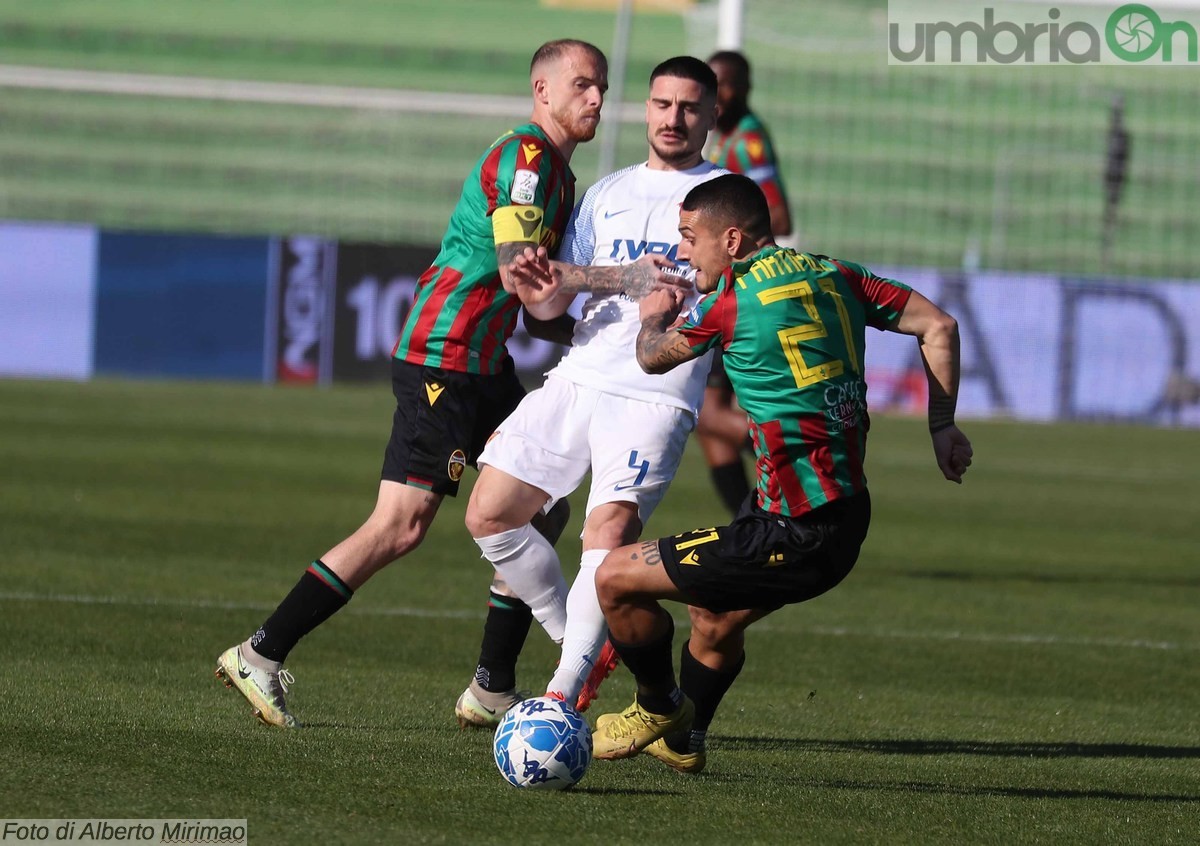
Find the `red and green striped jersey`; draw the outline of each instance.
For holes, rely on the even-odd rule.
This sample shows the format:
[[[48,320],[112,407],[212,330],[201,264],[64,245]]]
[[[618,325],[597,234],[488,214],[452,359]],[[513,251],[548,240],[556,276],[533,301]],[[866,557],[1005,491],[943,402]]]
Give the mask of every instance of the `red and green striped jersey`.
[[[745,175],[758,183],[770,205],[788,207],[786,192],[778,165],[778,160],[765,125],[756,115],[748,112],[729,133],[719,135],[710,153],[710,160],[715,164],[732,172]]]
[[[495,141],[478,161],[465,183],[433,265],[419,278],[415,297],[392,354],[409,362],[463,372],[486,374],[498,373],[507,354],[506,343],[515,329],[520,302],[502,288],[496,257],[497,230],[512,230],[517,234],[500,240],[540,242],[553,253],[560,243],[574,204],[575,179],[568,163],[539,126],[531,123],[517,127]]]
[[[726,271],[716,291],[704,298],[678,328],[697,352],[721,344],[725,368],[740,403],[749,416],[756,453],[758,505],[769,512],[795,516],[865,489],[864,460],[869,420],[864,376],[865,326],[887,329],[907,304],[912,289],[902,283],[879,277],[857,264],[770,245]]]

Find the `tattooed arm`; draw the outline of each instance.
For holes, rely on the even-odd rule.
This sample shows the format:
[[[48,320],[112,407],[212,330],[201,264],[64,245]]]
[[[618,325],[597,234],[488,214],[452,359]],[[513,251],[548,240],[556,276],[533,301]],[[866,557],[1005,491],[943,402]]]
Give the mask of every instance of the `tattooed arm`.
[[[619,266],[581,266],[550,260],[545,249],[519,245],[517,250],[510,250],[511,244],[496,248],[504,288],[518,296],[529,313],[540,320],[550,320],[564,313],[576,295],[582,292],[605,294],[624,293],[635,299],[641,299],[654,290],[665,289],[687,292],[692,289],[691,281],[665,270],[675,265],[661,255],[648,255],[631,264]]]
[[[641,301],[640,310],[642,321],[636,345],[636,354],[639,364],[646,373],[658,374],[667,372],[675,367],[700,355],[677,329],[669,327],[679,313],[684,296],[681,292],[663,289],[652,293]]]
[[[518,284],[522,282],[532,285],[535,281],[531,275],[523,279],[517,279],[512,269],[512,263],[519,257],[523,255],[526,249],[530,248],[530,244],[526,242],[509,242],[496,245],[496,255],[497,265],[504,290],[511,294],[519,295]],[[539,252],[543,252],[545,248],[539,248]]]
[[[575,294],[585,291],[602,294],[624,293],[636,300],[641,300],[652,292],[664,288],[687,292],[693,288],[691,282],[681,276],[666,271],[675,264],[661,255],[646,255],[632,263],[619,266],[579,266],[557,261],[550,262],[552,272],[559,279],[562,290]]]

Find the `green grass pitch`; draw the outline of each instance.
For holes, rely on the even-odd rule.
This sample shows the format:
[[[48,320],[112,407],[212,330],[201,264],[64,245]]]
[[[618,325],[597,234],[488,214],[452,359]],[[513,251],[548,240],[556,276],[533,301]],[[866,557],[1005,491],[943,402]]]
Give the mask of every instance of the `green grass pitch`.
[[[650,759],[594,763],[579,787],[562,795],[517,791],[502,782],[490,758],[490,736],[458,730],[451,707],[474,667],[489,573],[461,525],[465,496],[447,503],[421,551],[381,574],[291,655],[295,712],[310,726],[290,734],[257,725],[243,701],[212,678],[215,655],[255,627],[312,560],[354,528],[369,510],[392,401],[385,386],[312,391],[212,384],[0,381],[0,536],[5,540],[0,625],[7,652],[0,677],[0,803],[6,817],[245,817],[254,843],[1194,843],[1200,811],[1200,649],[1196,504],[1200,499],[1200,445],[1194,432],[1144,428],[964,422],[976,445],[977,462],[961,489],[939,479],[920,420],[876,418],[868,464],[876,517],[860,563],[847,582],[824,598],[779,612],[748,634],[748,664],[711,730],[709,770],[700,777],[680,777]],[[649,529],[660,534],[722,520],[698,453],[693,451]],[[548,679],[556,653],[536,629],[521,661],[521,682],[534,688]],[[596,709],[625,706],[633,690],[628,673],[618,669]],[[560,549],[569,563],[579,549],[570,529]]]

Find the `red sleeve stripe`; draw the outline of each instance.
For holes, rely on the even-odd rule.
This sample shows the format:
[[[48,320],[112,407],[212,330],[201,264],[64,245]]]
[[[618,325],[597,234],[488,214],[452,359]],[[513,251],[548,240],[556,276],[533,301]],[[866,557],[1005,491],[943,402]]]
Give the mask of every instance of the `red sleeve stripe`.
[[[723,308],[721,316],[722,320],[721,327],[723,339],[723,348],[728,349],[734,338],[738,315],[738,303],[735,291],[735,285],[732,267],[725,270],[724,276],[725,284],[724,293],[719,299]]]
[[[724,323],[721,317],[724,310],[722,298],[718,297],[701,315],[698,323],[681,327],[680,331],[693,349],[709,341],[719,333],[723,333]]]
[[[829,260],[838,268],[849,283],[857,298],[861,301],[886,306],[898,312],[907,304],[911,291],[894,285],[887,280],[871,275],[865,277],[833,259]]]
[[[499,163],[504,151],[505,145],[501,144],[492,150],[487,156],[481,166],[480,175],[481,188],[488,203],[486,214],[490,216],[499,205],[499,200],[496,182],[498,173]]]

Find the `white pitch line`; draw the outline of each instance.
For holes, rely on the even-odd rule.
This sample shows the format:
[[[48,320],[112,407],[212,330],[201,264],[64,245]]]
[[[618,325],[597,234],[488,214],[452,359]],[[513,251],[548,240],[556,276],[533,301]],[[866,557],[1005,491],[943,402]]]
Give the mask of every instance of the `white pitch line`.
[[[888,640],[912,640],[998,644],[1059,646],[1166,651],[1200,651],[1200,644],[1140,639],[1068,637],[1054,635],[971,633],[951,631],[945,632],[925,632],[877,629],[854,629],[846,627],[795,627],[767,621],[754,626],[752,632],[770,632],[833,637],[851,637]],[[271,611],[277,606],[272,603],[218,601],[214,600],[108,596],[75,594],[42,594],[0,591],[0,601],[17,602],[197,609]],[[350,606],[346,613],[364,616],[421,618],[428,619],[484,619],[483,612],[446,609],[425,609],[405,607],[374,607]],[[677,625],[687,627],[688,621],[676,619]]]
[[[526,97],[495,95],[473,95],[386,88],[287,83],[149,74],[70,70],[16,65],[0,65],[0,87],[210,100],[406,112],[514,118],[528,116],[532,102]],[[633,123],[644,119],[642,104],[609,104],[607,115],[615,111],[620,122]]]
[[[1053,635],[1019,634],[1005,635],[985,633],[896,631],[892,630],[855,630],[837,627],[810,627],[808,633],[827,636],[868,637],[888,639],[955,641],[1002,644],[1056,645],[1165,651],[1200,651],[1200,644],[1181,643],[1143,639],[1068,637]],[[766,623],[755,627],[765,629],[771,625]]]
[[[150,597],[132,597],[65,594],[42,594],[11,592],[0,592],[0,601],[60,603],[66,604],[197,609],[273,611],[278,604],[253,602],[235,602],[197,599],[188,600]],[[348,612],[362,615],[444,619],[484,619],[481,612],[408,608],[361,608],[351,607]]]

